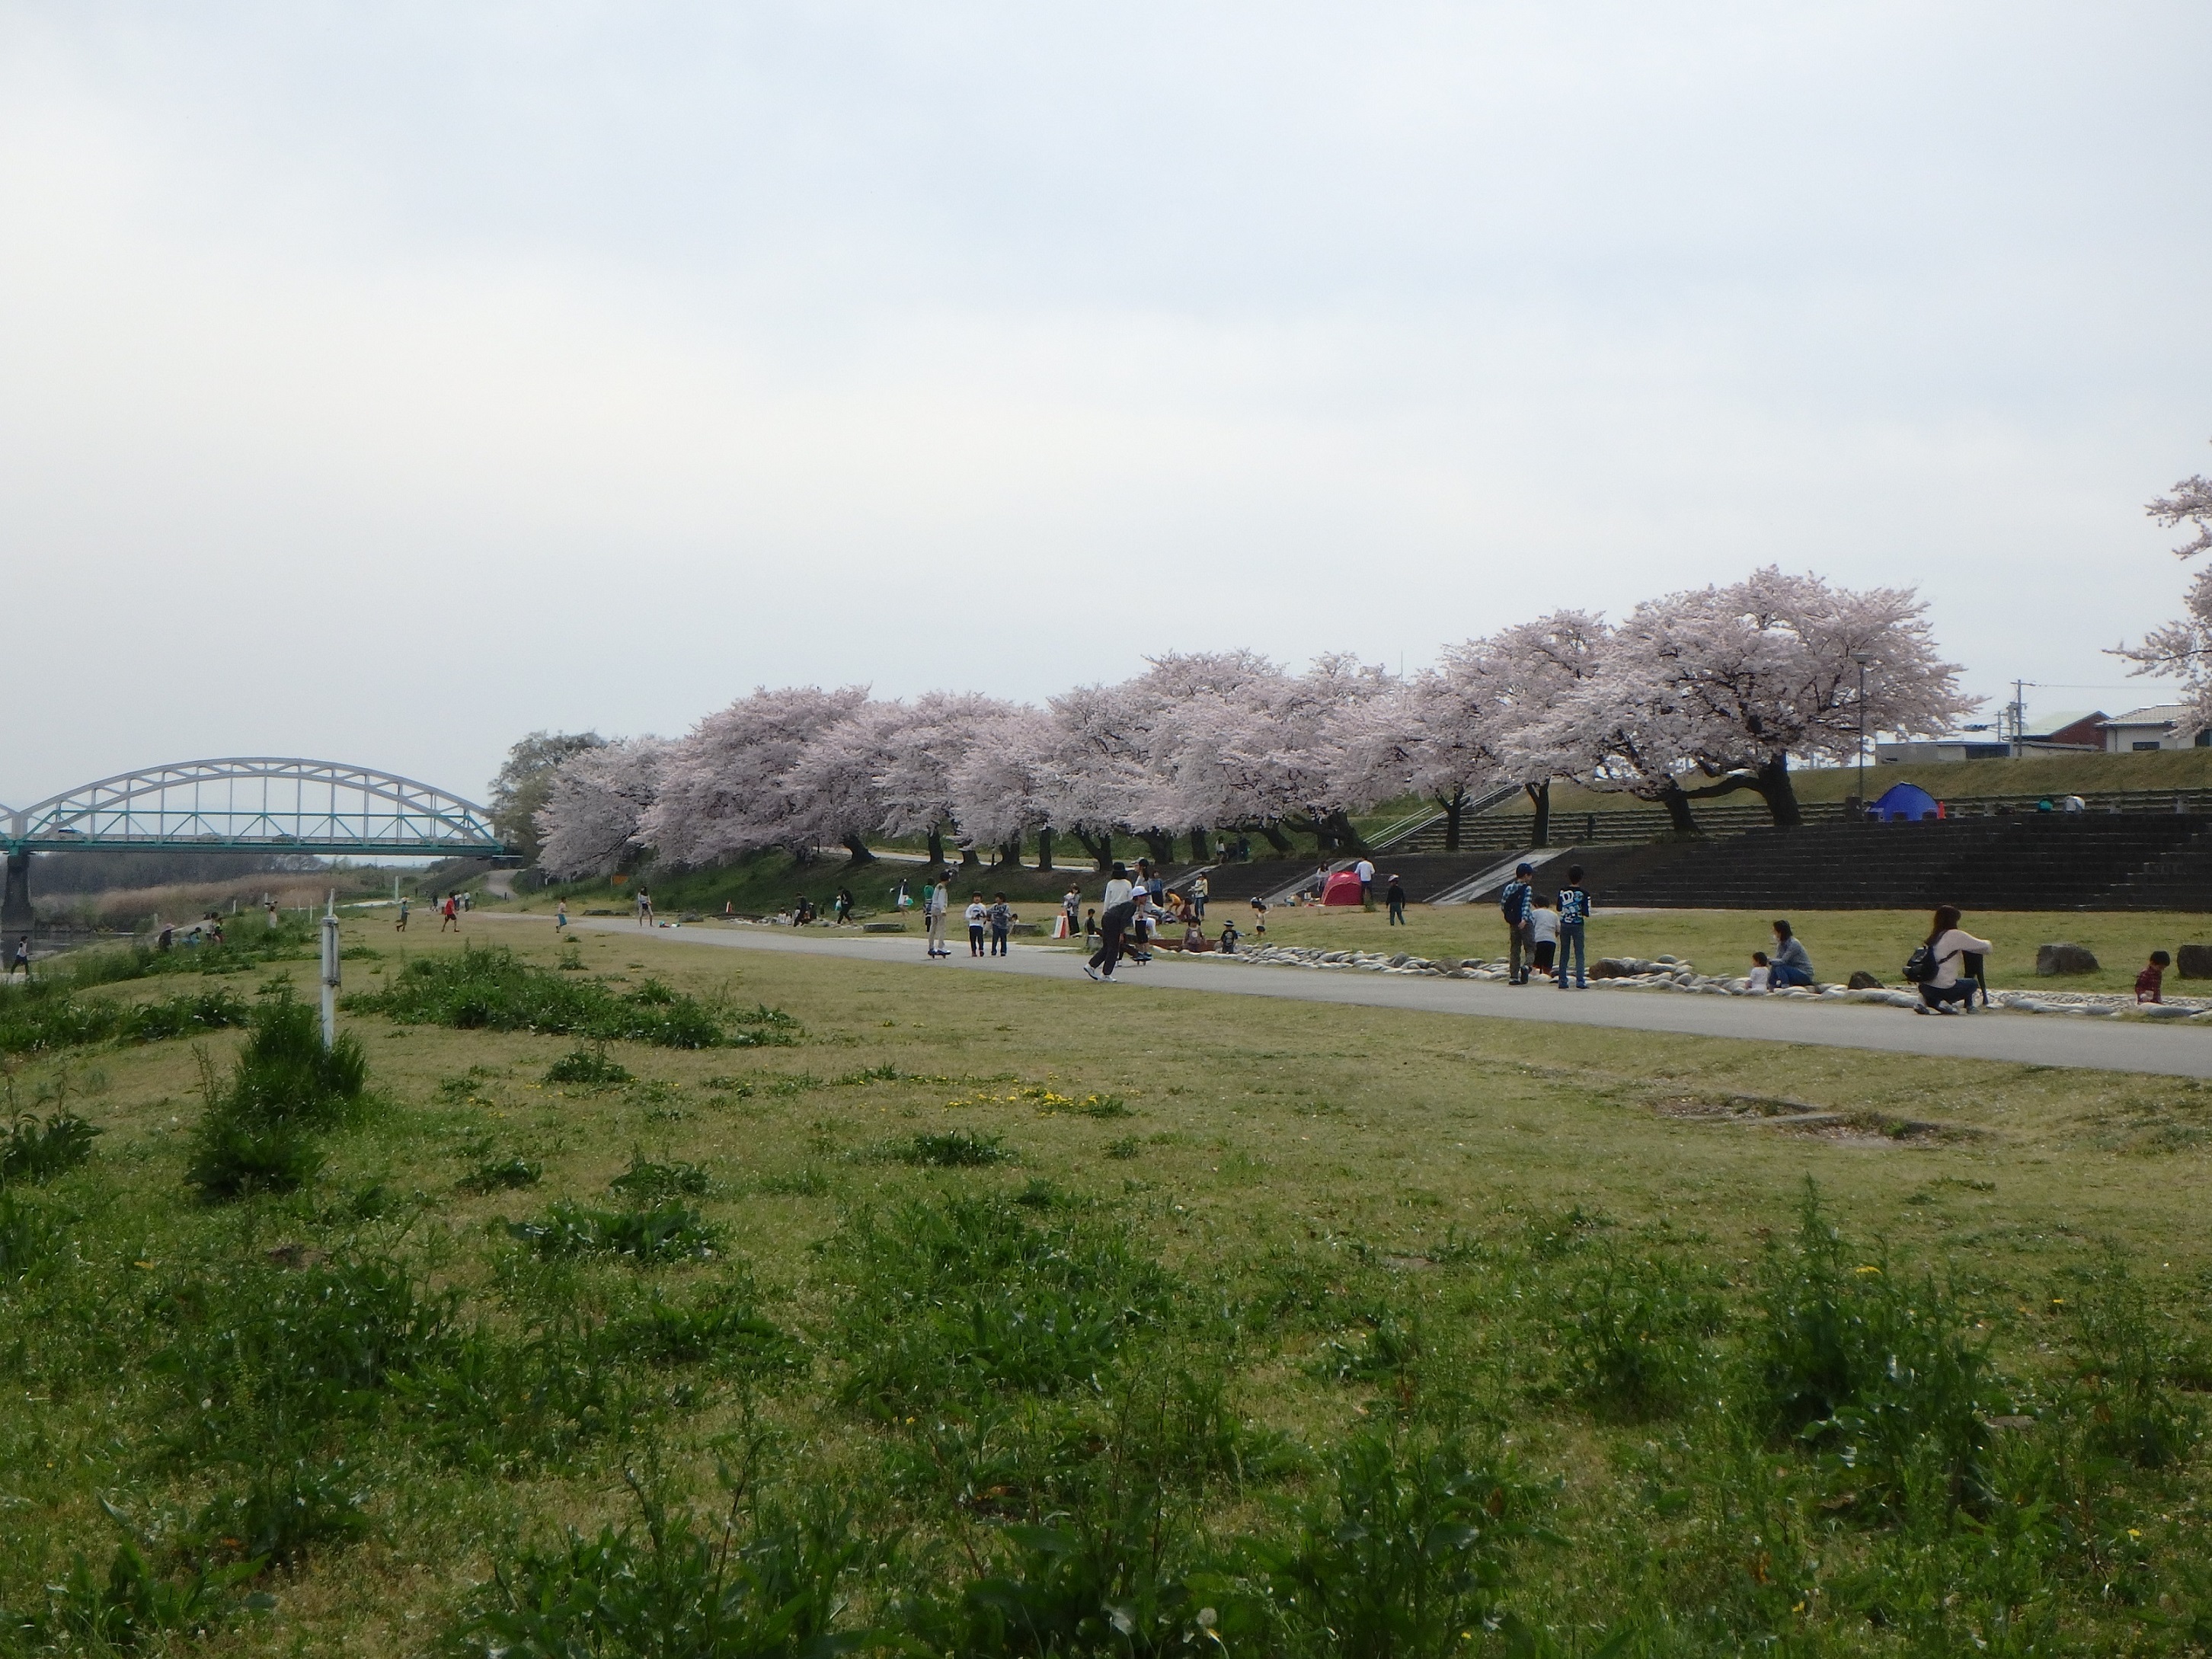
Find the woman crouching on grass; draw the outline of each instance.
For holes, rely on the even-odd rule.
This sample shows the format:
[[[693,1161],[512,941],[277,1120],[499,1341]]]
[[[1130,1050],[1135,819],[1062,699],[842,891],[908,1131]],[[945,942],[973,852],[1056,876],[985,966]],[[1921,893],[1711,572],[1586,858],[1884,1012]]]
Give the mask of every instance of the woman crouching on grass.
[[[1959,927],[1962,914],[1957,908],[1947,905],[1936,909],[1927,945],[1935,961],[1935,974],[1918,988],[1923,1002],[1915,1013],[1958,1014],[1970,1010],[1976,981],[1971,977],[1961,978],[1966,954],[1986,957],[1994,948],[1990,942],[1972,936]]]

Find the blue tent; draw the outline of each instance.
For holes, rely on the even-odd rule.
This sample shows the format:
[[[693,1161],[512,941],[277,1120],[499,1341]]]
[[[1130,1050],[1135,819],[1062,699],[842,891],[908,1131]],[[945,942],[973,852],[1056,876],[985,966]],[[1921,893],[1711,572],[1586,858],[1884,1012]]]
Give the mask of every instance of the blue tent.
[[[1873,803],[1869,814],[1878,822],[1913,822],[1936,819],[1942,816],[1938,802],[1928,792],[1913,784],[1901,782],[1893,787]]]

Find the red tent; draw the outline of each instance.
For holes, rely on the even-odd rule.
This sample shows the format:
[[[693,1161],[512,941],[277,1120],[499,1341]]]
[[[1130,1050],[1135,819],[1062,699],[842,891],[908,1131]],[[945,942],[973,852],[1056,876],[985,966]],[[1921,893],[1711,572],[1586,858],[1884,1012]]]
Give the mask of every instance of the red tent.
[[[1333,874],[1328,878],[1324,888],[1322,902],[1325,906],[1357,905],[1362,902],[1361,885],[1356,872],[1347,870]]]

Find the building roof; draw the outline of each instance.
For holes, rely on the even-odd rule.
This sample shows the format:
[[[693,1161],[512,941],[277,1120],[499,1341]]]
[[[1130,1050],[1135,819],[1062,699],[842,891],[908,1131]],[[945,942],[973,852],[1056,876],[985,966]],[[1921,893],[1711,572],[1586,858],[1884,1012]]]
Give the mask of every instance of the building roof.
[[[2139,708],[2102,722],[2106,726],[2174,726],[2191,716],[2193,705],[2184,703],[2167,703]]]

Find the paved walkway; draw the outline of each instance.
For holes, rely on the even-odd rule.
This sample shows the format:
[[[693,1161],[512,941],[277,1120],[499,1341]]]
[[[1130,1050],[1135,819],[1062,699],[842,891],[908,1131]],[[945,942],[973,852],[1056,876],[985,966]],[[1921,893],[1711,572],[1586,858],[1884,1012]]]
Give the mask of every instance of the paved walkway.
[[[1922,1018],[1904,1010],[1626,990],[1562,994],[1547,984],[1523,987],[1340,969],[1252,966],[1161,951],[1150,966],[1121,965],[1116,984],[1090,987],[1099,997],[1207,992],[1579,1025],[2194,1078],[2212,1078],[2212,1031],[1996,1012],[1960,1018]],[[951,960],[932,963],[923,956],[921,938],[703,924],[641,931],[629,922],[578,919],[570,929],[617,934],[644,946],[669,944],[839,957],[940,974],[1011,974],[1084,982],[1079,953],[1068,947],[1016,944],[1006,958],[971,958],[958,938]],[[470,918],[550,927],[550,918],[487,913]]]

